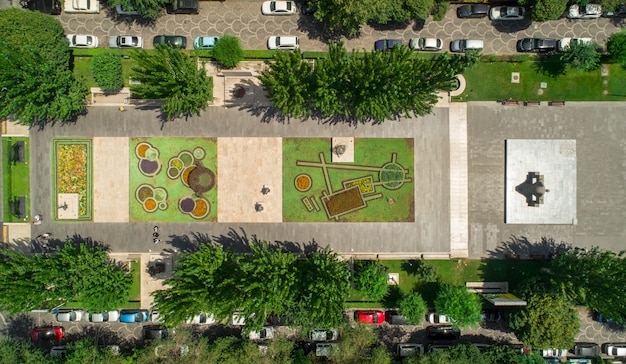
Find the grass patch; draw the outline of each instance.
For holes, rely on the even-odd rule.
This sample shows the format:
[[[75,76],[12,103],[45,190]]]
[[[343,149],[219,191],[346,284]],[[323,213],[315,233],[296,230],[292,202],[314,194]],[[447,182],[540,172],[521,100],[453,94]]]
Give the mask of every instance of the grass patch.
[[[133,279],[131,287],[129,293],[129,301],[141,301],[141,280],[140,276],[141,272],[141,265],[139,261],[134,260],[130,262],[130,273]]]
[[[2,145],[3,157],[2,164],[3,172],[2,176],[3,184],[2,190],[3,196],[3,222],[23,222],[29,220],[30,212],[30,173],[29,154],[29,139],[26,137],[2,137]],[[18,196],[22,196],[26,197],[25,214],[26,218],[19,218],[15,215],[16,211],[14,207],[15,201]],[[24,163],[16,162],[14,146],[17,141],[24,141]]]
[[[467,87],[463,95],[454,98],[455,101],[483,101],[507,99],[520,100],[534,100],[543,101],[556,100],[579,101],[622,101],[626,95],[626,83],[623,82],[626,72],[620,65],[613,64],[609,65],[609,77],[602,77],[600,69],[592,71],[584,71],[572,69],[559,62],[549,61],[527,61],[525,62],[483,62],[463,72],[467,83]],[[520,83],[511,83],[511,72],[520,72]],[[542,82],[547,83],[547,87],[542,90],[540,86]],[[605,89],[609,94],[604,95]],[[544,93],[539,95],[540,89]],[[605,86],[604,81],[609,82]]]
[[[98,87],[92,72],[92,57],[74,57],[73,62],[73,73],[78,77],[84,80],[85,84],[89,87]],[[122,75],[124,82],[124,87],[129,87],[129,78],[131,74],[132,70],[137,64],[136,60],[132,58],[122,58]]]

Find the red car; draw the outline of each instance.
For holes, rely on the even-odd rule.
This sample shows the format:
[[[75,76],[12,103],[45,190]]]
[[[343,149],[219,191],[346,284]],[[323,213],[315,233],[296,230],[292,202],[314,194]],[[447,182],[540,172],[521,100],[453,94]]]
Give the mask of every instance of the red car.
[[[385,320],[385,315],[383,311],[373,310],[367,310],[365,311],[355,311],[354,316],[355,320],[361,323],[374,324],[382,324]]]
[[[64,328],[60,326],[50,326],[48,327],[36,327],[32,329],[31,333],[31,337],[32,341],[36,342],[41,341],[61,341],[63,337],[64,333]]]

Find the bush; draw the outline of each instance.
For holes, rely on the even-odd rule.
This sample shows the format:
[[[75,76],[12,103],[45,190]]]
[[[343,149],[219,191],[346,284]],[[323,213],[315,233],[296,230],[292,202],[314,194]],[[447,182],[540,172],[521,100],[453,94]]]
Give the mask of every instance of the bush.
[[[379,301],[384,297],[388,290],[388,274],[389,268],[375,261],[355,261],[354,266],[354,279],[355,288],[361,292],[367,298],[375,301]]]
[[[622,29],[622,31],[614,33],[610,36],[607,42],[607,50],[613,61],[622,64],[626,64],[626,31]]]
[[[445,17],[449,9],[450,5],[451,4],[447,1],[436,1],[431,11],[431,15],[433,16],[433,20],[438,21],[443,20]]]
[[[531,19],[534,21],[540,21],[555,20],[559,18],[566,11],[568,0],[537,0],[533,7],[531,5]],[[520,1],[519,3],[523,5],[527,4],[532,5],[532,1]]]
[[[422,260],[416,260],[411,262],[411,273],[417,277],[420,283],[437,282],[438,278],[438,273],[436,267],[430,263]]]
[[[468,327],[477,325],[480,321],[481,317],[481,298],[477,294],[470,292],[463,286],[458,286],[444,285],[441,288],[434,302],[435,308],[438,313],[449,316],[454,325],[460,328]]]
[[[569,46],[560,58],[562,62],[570,64],[571,67],[587,71],[593,70],[598,68],[600,63],[600,58],[601,56],[597,49],[597,45],[594,43],[588,44],[576,42],[571,42]]]
[[[96,55],[93,59],[92,70],[94,78],[99,87],[104,91],[116,91],[123,87],[122,64],[120,56],[117,53],[107,52]]]
[[[213,54],[214,58],[224,66],[228,68],[236,67],[239,62],[243,60],[243,50],[237,37],[230,35],[224,35],[215,46],[213,50]]]
[[[400,299],[399,306],[401,314],[406,317],[408,323],[417,325],[421,324],[425,317],[427,310],[427,306],[424,300],[421,295],[417,292],[413,292]]]

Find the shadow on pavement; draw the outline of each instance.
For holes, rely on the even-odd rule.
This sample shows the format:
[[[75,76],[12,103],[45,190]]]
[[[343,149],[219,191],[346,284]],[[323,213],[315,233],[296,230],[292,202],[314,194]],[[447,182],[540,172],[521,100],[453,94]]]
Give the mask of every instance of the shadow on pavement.
[[[523,19],[525,20],[513,21],[510,20],[506,21],[491,21],[492,26],[498,31],[504,33],[514,33],[522,31],[528,29],[532,23],[530,19]]]
[[[518,236],[512,235],[508,241],[502,242],[495,250],[487,251],[489,258],[501,259],[503,258],[516,259],[549,259],[573,248],[570,243],[560,242],[557,243],[553,238],[542,237],[540,242],[532,242],[525,236]]]
[[[37,326],[46,326],[48,323],[42,323],[38,325],[37,324],[34,317],[31,316],[27,313],[22,313],[7,318],[8,323],[5,334],[16,339],[26,339],[30,340],[30,333],[33,328]]]

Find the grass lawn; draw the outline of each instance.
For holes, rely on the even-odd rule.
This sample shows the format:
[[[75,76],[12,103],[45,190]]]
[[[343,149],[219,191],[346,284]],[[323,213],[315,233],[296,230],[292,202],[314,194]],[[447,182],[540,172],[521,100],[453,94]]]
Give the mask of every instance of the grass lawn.
[[[523,62],[483,62],[468,70],[464,74],[467,84],[465,92],[460,96],[453,99],[457,101],[494,101],[503,99],[543,101],[555,100],[578,101],[623,101],[626,97],[626,82],[622,82],[626,76],[626,71],[621,66],[613,64],[609,65],[609,77],[601,77],[601,70],[587,71],[574,70],[555,62],[545,62],[525,61]],[[511,83],[511,72],[520,72],[520,83]],[[543,82],[547,83],[547,87],[543,89],[539,86]],[[539,95],[540,90],[543,90],[543,94]],[[606,89],[608,94],[604,95]]]
[[[464,286],[466,282],[487,281],[496,282],[509,281],[509,291],[514,293],[519,285],[530,277],[537,275],[541,268],[546,267],[550,262],[546,260],[514,260],[492,259],[475,260],[463,259],[453,259],[451,260],[432,260],[427,262],[433,265],[437,270],[439,282],[433,283],[420,284],[417,277],[409,273],[410,269],[406,261],[396,260],[380,261],[380,263],[388,267],[392,273],[399,273],[399,284],[396,289],[390,286],[389,297],[383,302],[358,302],[364,299],[356,290],[352,289],[345,305],[346,308],[357,307],[367,308],[372,307],[380,307],[397,308],[397,301],[401,296],[414,290],[419,291],[431,308],[441,283]]]
[[[130,290],[129,295],[129,301],[141,301],[141,281],[140,277],[141,271],[141,265],[139,261],[134,260],[130,262],[130,272],[132,276],[133,280]]]
[[[83,78],[88,88],[89,87],[98,87],[92,73],[92,61],[93,57],[74,57],[73,60],[74,64],[73,73],[78,76]],[[133,58],[126,59],[122,58],[122,74],[124,81],[124,86],[127,87],[129,86],[129,78],[132,68],[138,64]]]
[[[323,193],[329,194],[344,190],[343,182],[370,177],[370,182],[364,182],[360,187],[363,200],[371,197],[375,197],[365,203],[366,207],[341,215],[336,221],[333,217],[331,221],[352,222],[374,221],[378,222],[413,221],[414,182],[413,169],[413,139],[378,139],[372,138],[354,139],[354,163],[342,163],[334,168],[327,168],[328,174],[324,176],[323,169],[316,166],[298,166],[297,161],[320,163],[319,153],[323,153],[326,165],[332,164],[331,147],[331,138],[283,138],[283,221],[288,222],[329,222],[321,197]],[[412,180],[398,185],[396,189],[389,189],[378,183],[380,174],[378,168],[391,161],[392,153],[397,153],[396,163],[409,171],[407,176]],[[303,174],[310,177],[310,188],[301,192],[295,186],[295,178]],[[351,196],[343,206],[354,206],[355,196]],[[312,206],[318,206],[309,211],[302,199],[311,201]],[[326,183],[330,184],[330,191]]]
[[[3,198],[3,222],[22,222],[30,220],[30,173],[29,154],[29,139],[26,137],[2,137],[2,142],[3,158],[2,162],[3,172],[2,178],[3,182],[2,192]],[[14,215],[15,209],[13,207],[15,199],[19,196],[26,196],[26,218],[21,219]],[[15,162],[13,156],[13,150],[14,146],[17,141],[24,141],[24,163]]]

